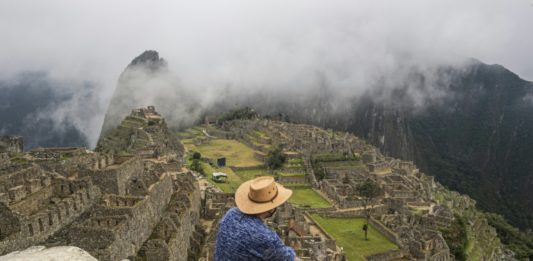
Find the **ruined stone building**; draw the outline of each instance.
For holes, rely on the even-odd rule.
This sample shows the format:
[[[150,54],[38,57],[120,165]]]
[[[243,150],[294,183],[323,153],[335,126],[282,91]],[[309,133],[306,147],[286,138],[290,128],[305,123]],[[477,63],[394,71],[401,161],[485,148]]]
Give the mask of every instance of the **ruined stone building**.
[[[0,255],[34,245],[71,245],[80,247],[100,260],[186,260],[195,259],[200,250],[204,235],[200,226],[201,204],[200,192],[196,178],[188,171],[182,170],[181,161],[183,151],[178,142],[169,132],[164,121],[153,107],[133,111],[122,124],[101,140],[95,153],[82,148],[39,148],[26,153],[14,163],[10,159],[10,155],[3,153],[0,174]],[[19,151],[6,150],[12,155]]]
[[[485,260],[497,260],[502,258],[502,249],[494,229],[487,225],[486,221],[479,212],[475,211],[475,203],[466,196],[447,191],[430,176],[421,173],[412,162],[403,161],[383,156],[377,149],[354,136],[350,134],[321,129],[313,126],[268,120],[222,122],[222,129],[233,134],[237,138],[259,150],[265,147],[262,143],[273,145],[282,145],[284,152],[302,157],[306,170],[305,180],[335,203],[335,209],[320,211],[323,215],[334,217],[361,217],[363,213],[363,200],[356,193],[357,186],[368,179],[373,180],[383,189],[384,195],[375,199],[372,220],[373,226],[401,249],[399,250],[367,256],[367,260],[394,260],[400,258],[424,260],[452,260],[454,259],[439,229],[448,227],[454,220],[454,211],[467,217],[469,221],[467,229],[475,234],[484,233],[477,242],[486,250]],[[300,250],[301,257],[310,258],[310,245],[290,237],[292,246]],[[275,221],[270,223],[273,228],[283,227],[290,219],[283,211]],[[303,221],[297,217],[299,211],[294,211],[292,219]],[[264,133],[261,141],[255,132]],[[324,260],[313,256],[310,260]],[[483,240],[486,235],[491,240]],[[322,242],[328,241],[321,237]],[[303,223],[303,227],[310,226]]]
[[[0,135],[0,153],[20,153],[23,151],[24,147],[23,138],[19,136],[5,135]]]
[[[228,209],[234,206],[234,194],[221,191],[212,185],[199,186],[199,180],[208,183],[197,174],[183,167],[184,147],[168,129],[165,121],[153,106],[133,110],[117,127],[101,137],[95,151],[79,148],[39,148],[22,153],[22,139],[10,137],[0,139],[0,255],[38,245],[55,246],[70,245],[82,248],[100,260],[213,260],[213,255],[218,223]],[[365,260],[417,260],[452,261],[453,256],[440,230],[451,225],[459,212],[465,218],[468,232],[476,240],[476,247],[482,248],[484,260],[501,260],[502,248],[495,231],[475,207],[475,201],[466,196],[447,190],[431,177],[420,172],[413,163],[386,157],[375,148],[353,135],[302,124],[294,124],[278,121],[257,119],[222,122],[221,127],[195,139],[195,143],[201,144],[217,136],[237,139],[257,150],[255,157],[261,161],[272,147],[280,145],[286,157],[300,161],[298,170],[306,173],[287,178],[281,182],[304,184],[324,196],[333,206],[328,208],[316,209],[285,204],[266,222],[286,244],[294,248],[302,260],[338,261],[346,260],[346,255],[335,239],[313,220],[312,213],[327,217],[359,218],[364,216],[363,200],[357,193],[357,186],[368,180],[377,182],[384,194],[374,199],[370,220],[372,226],[399,248],[394,250],[365,256]]]

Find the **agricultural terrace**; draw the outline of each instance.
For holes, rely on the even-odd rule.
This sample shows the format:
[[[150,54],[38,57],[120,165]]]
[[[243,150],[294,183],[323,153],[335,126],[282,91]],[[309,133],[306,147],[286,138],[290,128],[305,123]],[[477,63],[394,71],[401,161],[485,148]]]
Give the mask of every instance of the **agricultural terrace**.
[[[245,181],[247,181],[235,173],[232,169],[228,167],[216,168],[212,167],[209,163],[201,162],[201,166],[204,171],[208,181],[222,190],[222,191],[230,193],[235,192],[239,185]],[[219,183],[214,181],[212,176],[213,172],[222,172],[228,175],[226,183]]]
[[[294,192],[289,200],[289,202],[299,207],[322,208],[327,208],[332,207],[332,204],[324,198],[318,193],[309,186],[286,186]]]
[[[280,176],[305,176],[305,169],[303,165],[303,160],[300,158],[292,158],[287,160],[287,162],[283,164],[282,168],[280,170],[276,171],[276,174]]]
[[[236,140],[220,139],[213,139],[203,144],[196,146],[193,144],[185,144],[187,148],[191,151],[197,151],[201,153],[202,157],[213,159],[216,159],[222,157],[226,157],[227,162],[227,166],[236,167],[249,167],[260,166],[264,164],[262,161],[258,160],[255,156],[255,150]]]
[[[364,238],[364,232],[362,228],[365,223],[365,218],[327,218],[323,217],[318,214],[313,214],[312,218],[332,236],[336,239],[337,245],[343,247],[349,261],[360,260],[366,260],[365,257],[370,255],[398,249],[398,246],[396,245],[381,234],[371,225],[369,225],[368,236],[368,242]]]

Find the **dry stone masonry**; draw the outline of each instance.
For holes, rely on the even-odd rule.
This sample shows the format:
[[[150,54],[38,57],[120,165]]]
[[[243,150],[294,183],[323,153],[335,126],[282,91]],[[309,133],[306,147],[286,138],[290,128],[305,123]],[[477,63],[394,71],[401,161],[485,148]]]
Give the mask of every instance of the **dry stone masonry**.
[[[183,167],[185,148],[168,129],[164,119],[152,106],[131,111],[121,124],[100,139],[95,151],[79,148],[39,148],[23,153],[22,138],[10,136],[0,138],[0,255],[37,245],[54,246],[74,246],[84,249],[99,260],[196,260],[211,261],[213,256],[218,223],[226,211],[234,205],[234,194],[223,192],[199,174]],[[326,198],[334,206],[327,208],[300,207],[287,203],[265,222],[279,234],[284,242],[294,248],[302,260],[338,261],[347,260],[347,256],[334,237],[312,218],[314,213],[326,217],[356,218],[364,216],[363,199],[356,194],[357,186],[368,180],[376,182],[383,190],[383,195],[375,199],[370,223],[378,232],[397,245],[397,249],[365,256],[365,260],[428,260],[443,261],[454,260],[447,243],[440,231],[450,226],[459,214],[466,220],[467,232],[482,260],[503,260],[511,258],[505,255],[495,231],[475,206],[475,201],[466,196],[447,190],[430,176],[420,172],[413,163],[383,156],[377,149],[351,134],[326,130],[313,126],[264,119],[219,121],[213,116],[206,120],[206,124],[215,124],[201,135],[192,138],[194,144],[199,145],[215,138],[236,139],[254,149],[258,160],[262,161],[273,147],[282,146],[284,156],[291,161],[281,169],[286,175],[277,176],[278,181],[290,185],[305,185]]]
[[[136,109],[114,130],[100,141],[96,152],[80,148],[39,148],[22,154],[21,139],[2,138],[0,164],[0,255],[35,245],[59,246],[70,245],[82,248],[100,260],[196,260],[203,242],[204,233],[200,225],[201,205],[200,190],[195,176],[182,167],[183,148],[167,129],[164,119],[156,112],[154,107]]]

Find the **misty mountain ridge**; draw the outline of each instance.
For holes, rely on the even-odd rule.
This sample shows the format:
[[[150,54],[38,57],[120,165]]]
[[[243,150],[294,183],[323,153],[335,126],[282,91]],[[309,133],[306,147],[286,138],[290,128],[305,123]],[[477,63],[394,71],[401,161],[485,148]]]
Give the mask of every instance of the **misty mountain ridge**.
[[[88,146],[88,139],[74,121],[68,121],[58,120],[59,116],[53,114],[63,108],[68,110],[69,104],[76,95],[87,98],[93,95],[90,83],[88,83],[75,93],[73,90],[62,91],[58,90],[57,86],[67,84],[53,80],[44,72],[24,72],[7,79],[0,80],[0,91],[3,93],[0,96],[0,134],[10,134],[23,136],[25,140],[25,148],[29,149],[40,146],[44,147],[65,146]]]
[[[426,172],[437,177],[444,185],[472,196],[483,209],[503,214],[514,224],[524,229],[531,228],[532,213],[523,209],[533,209],[532,195],[528,190],[532,172],[533,138],[527,133],[533,133],[533,122],[528,112],[533,108],[531,100],[533,90],[532,83],[523,80],[500,65],[488,65],[474,59],[468,59],[460,66],[442,66],[431,68],[401,68],[406,74],[393,80],[384,77],[376,80],[375,86],[369,88],[361,95],[339,97],[337,90],[325,76],[318,75],[316,87],[299,96],[273,93],[265,89],[253,93],[236,91],[230,88],[220,94],[212,105],[201,107],[197,93],[169,94],[148,99],[138,99],[138,94],[163,89],[147,83],[162,75],[168,77],[168,70],[156,71],[149,78],[142,69],[139,74],[129,66],[122,75],[107,113],[103,131],[109,126],[119,124],[108,115],[126,115],[132,107],[146,106],[146,101],[162,109],[166,115],[175,115],[175,111],[190,112],[186,118],[168,118],[169,126],[182,127],[199,120],[199,116],[242,106],[251,106],[263,115],[277,115],[296,122],[308,123],[337,130],[353,132],[380,148],[384,154],[414,161]],[[160,59],[152,50],[134,59],[137,68],[146,60],[150,71],[152,61]],[[179,93],[180,83],[175,80],[172,90]],[[135,78],[142,79],[143,84],[136,83]],[[174,106],[182,106],[178,111]]]
[[[178,78],[173,75],[168,69],[168,64],[164,59],[160,58],[158,52],[149,50],[144,52],[133,60],[120,75],[117,85],[106,113],[100,137],[104,135],[110,130],[117,126],[123,118],[131,112],[132,108],[144,107],[154,104],[158,104],[158,110],[164,114],[168,115],[167,120],[175,126],[191,124],[197,119],[198,115],[195,111],[198,107],[197,103],[191,94],[184,89]]]
[[[376,85],[357,96],[340,95],[326,77],[318,76],[316,87],[303,95],[296,96],[270,93],[265,89],[254,93],[238,92],[231,88],[220,92],[214,102],[207,105],[199,99],[202,93],[192,93],[169,71],[167,62],[155,51],[147,51],[132,60],[120,77],[106,114],[102,132],[118,123],[114,120],[129,114],[132,108],[154,105],[164,114],[170,127],[186,127],[201,119],[201,115],[217,112],[241,106],[251,106],[263,115],[276,115],[292,121],[315,124],[319,126],[354,132],[379,147],[384,154],[412,160],[425,172],[436,176],[440,182],[452,189],[472,195],[483,209],[504,214],[512,223],[523,228],[531,228],[531,213],[523,209],[532,209],[531,194],[526,189],[531,184],[532,156],[531,118],[528,113],[533,107],[532,85],[500,65],[487,65],[473,59],[465,61],[463,66],[443,66],[436,68],[406,68],[407,76],[396,81],[384,78],[376,80]],[[25,137],[27,147],[42,146],[87,146],[87,140],[74,122],[63,121],[63,129],[52,127],[42,127],[36,132],[37,124],[31,129],[21,121],[50,104],[57,106],[70,97],[47,92],[41,93],[25,88],[8,88],[8,95],[2,95],[5,104],[19,104],[9,110],[2,110],[2,133],[21,134]],[[6,131],[13,126],[26,126],[24,130],[18,129]],[[25,75],[26,83],[35,77]],[[10,93],[18,89],[16,96]]]

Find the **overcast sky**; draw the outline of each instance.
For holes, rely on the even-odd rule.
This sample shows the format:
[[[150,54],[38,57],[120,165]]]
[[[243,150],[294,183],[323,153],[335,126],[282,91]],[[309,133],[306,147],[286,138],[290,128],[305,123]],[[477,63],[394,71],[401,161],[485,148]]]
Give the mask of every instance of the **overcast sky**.
[[[473,57],[490,64],[501,64],[528,80],[533,80],[533,0],[450,0],[434,1],[422,0],[382,1],[378,0],[360,1],[312,0],[272,1],[144,1],[122,0],[103,1],[41,0],[0,0],[0,77],[7,77],[21,71],[45,70],[58,79],[90,80],[97,83],[102,105],[110,98],[119,75],[133,58],[148,49],[157,50],[169,63],[169,67],[188,88],[217,88],[229,83],[253,89],[262,87],[299,88],[306,85],[310,75],[318,71],[333,75],[339,90],[363,88],[369,77],[375,77],[375,73],[395,71],[404,64],[427,65],[452,64],[463,58]]]

